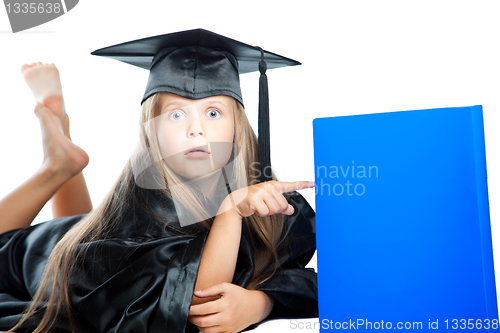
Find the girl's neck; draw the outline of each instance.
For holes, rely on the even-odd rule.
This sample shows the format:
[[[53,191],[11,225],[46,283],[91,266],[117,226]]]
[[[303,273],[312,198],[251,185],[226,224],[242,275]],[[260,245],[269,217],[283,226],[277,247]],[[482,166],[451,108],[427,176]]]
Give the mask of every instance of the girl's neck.
[[[194,179],[188,180],[189,184],[195,187],[202,192],[204,196],[213,201],[214,201],[216,185],[221,175],[221,171],[220,169],[201,177]]]

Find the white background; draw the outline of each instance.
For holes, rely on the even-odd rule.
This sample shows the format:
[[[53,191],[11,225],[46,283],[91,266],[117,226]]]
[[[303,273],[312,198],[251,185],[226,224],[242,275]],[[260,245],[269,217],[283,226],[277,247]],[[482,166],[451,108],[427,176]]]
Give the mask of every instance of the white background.
[[[319,117],[483,104],[491,222],[496,269],[500,270],[500,207],[500,153],[495,144],[499,142],[500,113],[500,11],[496,1],[310,1],[294,2],[250,1],[244,4],[238,2],[142,0],[138,1],[84,0],[64,16],[24,32],[12,34],[5,9],[0,9],[0,197],[14,189],[37,170],[43,158],[38,120],[33,112],[35,102],[20,73],[21,64],[40,61],[55,63],[60,71],[67,111],[70,117],[73,141],[90,155],[90,163],[84,171],[94,206],[98,205],[125,164],[138,139],[138,118],[148,72],[123,63],[89,55],[95,49],[139,38],[195,28],[203,28],[302,62],[302,66],[268,71],[270,95],[272,158],[273,169],[283,181],[314,180],[312,128],[312,119]],[[246,74],[241,77],[244,102],[252,125],[257,129],[258,74]],[[48,204],[36,219],[36,223],[52,218]],[[314,208],[314,189],[301,191]]]

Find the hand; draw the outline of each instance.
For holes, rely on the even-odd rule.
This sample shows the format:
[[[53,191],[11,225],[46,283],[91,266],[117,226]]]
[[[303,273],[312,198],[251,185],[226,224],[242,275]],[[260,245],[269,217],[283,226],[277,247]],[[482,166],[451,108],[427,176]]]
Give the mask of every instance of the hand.
[[[238,332],[244,329],[250,325],[261,321],[266,318],[272,309],[273,303],[273,298],[260,291],[249,290],[233,284],[225,282],[208,288],[202,291],[196,291],[194,296],[201,297],[210,297],[220,295],[218,299],[208,302],[191,306],[188,317],[189,321],[198,327],[198,329],[204,333],[229,332]]]
[[[248,217],[255,213],[262,217],[279,213],[291,216],[294,212],[294,208],[290,205],[282,194],[284,192],[290,192],[301,189],[315,187],[314,182],[305,181],[289,182],[280,182],[272,180],[239,189],[229,194],[222,203],[219,209],[218,214],[225,212],[232,209],[241,217]]]

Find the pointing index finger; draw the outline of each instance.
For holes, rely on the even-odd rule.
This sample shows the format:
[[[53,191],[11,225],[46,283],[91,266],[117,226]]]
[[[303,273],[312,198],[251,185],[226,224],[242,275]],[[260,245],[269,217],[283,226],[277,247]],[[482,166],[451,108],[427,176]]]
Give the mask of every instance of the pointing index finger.
[[[296,182],[278,182],[276,183],[276,187],[278,188],[281,193],[286,192],[290,192],[307,188],[311,188],[315,186],[314,182],[308,181],[298,181]]]

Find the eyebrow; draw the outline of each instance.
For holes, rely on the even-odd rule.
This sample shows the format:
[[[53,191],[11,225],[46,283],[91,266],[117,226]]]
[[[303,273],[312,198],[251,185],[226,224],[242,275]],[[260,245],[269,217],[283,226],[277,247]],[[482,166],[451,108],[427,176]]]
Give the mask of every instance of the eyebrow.
[[[207,100],[204,104],[205,106],[210,105],[218,105],[223,107],[227,109],[231,108],[230,107],[224,103],[221,102],[214,99],[209,99],[211,100]]]
[[[186,105],[183,104],[175,101],[165,104],[162,108],[161,107],[160,114],[166,113],[166,109],[173,106],[175,108],[173,109],[181,108]]]
[[[165,109],[169,107],[173,106],[176,108],[182,108],[188,105],[189,105],[189,103],[185,104],[186,103],[180,103],[176,101],[174,101],[168,103],[162,107],[161,112],[164,112]],[[204,105],[218,105],[222,106],[226,108],[229,108],[229,106],[221,102],[214,99],[211,99],[204,102]]]

